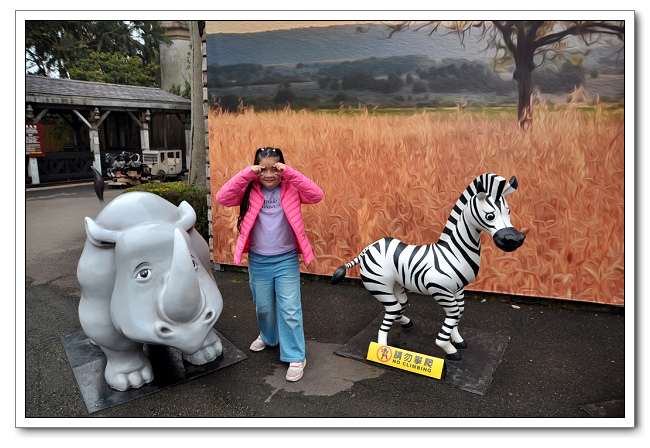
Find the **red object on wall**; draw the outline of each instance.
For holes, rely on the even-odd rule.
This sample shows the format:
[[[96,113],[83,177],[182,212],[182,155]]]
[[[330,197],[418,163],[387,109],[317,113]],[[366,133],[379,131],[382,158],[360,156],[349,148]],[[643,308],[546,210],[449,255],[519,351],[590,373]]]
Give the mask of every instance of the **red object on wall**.
[[[26,156],[31,157],[44,157],[45,154],[43,146],[44,136],[43,129],[41,124],[34,124],[26,123]]]

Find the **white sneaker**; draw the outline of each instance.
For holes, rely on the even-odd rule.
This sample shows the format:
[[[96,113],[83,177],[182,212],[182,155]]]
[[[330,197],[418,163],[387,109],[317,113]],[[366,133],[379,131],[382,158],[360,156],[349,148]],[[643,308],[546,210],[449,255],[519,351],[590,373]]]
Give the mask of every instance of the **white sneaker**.
[[[267,345],[263,342],[259,336],[258,336],[256,340],[251,344],[250,349],[251,351],[258,352],[263,350],[266,346]]]
[[[304,369],[306,365],[306,359],[301,362],[291,362],[286,375],[286,380],[293,382],[300,380],[302,378]]]

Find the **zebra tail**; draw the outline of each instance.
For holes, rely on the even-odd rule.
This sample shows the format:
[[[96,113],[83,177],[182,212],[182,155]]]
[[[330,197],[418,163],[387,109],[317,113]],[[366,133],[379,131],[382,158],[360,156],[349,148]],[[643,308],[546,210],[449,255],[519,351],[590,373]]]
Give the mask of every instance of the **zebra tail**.
[[[339,267],[338,267],[334,273],[332,277],[332,282],[331,280],[332,285],[338,284],[339,282],[345,278],[346,272],[346,267],[347,266],[343,265]]]
[[[332,277],[332,284],[334,285],[338,283],[345,278],[346,270],[360,263],[362,257],[369,248],[365,248],[354,260],[345,265],[343,265],[337,268]]]

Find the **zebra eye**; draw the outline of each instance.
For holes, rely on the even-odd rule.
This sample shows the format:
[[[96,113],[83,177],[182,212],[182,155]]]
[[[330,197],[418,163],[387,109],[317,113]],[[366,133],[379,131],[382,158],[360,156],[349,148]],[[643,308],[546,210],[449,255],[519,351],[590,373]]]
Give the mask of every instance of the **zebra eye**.
[[[491,213],[485,213],[487,214],[485,216],[487,220],[491,221],[495,219],[495,214],[490,212]]]

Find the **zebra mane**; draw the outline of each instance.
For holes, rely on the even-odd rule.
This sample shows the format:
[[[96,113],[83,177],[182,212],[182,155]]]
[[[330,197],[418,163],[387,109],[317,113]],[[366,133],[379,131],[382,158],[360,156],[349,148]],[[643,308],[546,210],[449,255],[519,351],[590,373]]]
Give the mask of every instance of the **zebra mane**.
[[[486,192],[492,200],[497,201],[502,195],[507,185],[507,180],[501,176],[493,173],[484,173],[473,180],[462,193],[454,206],[450,216],[457,220],[465,204],[475,195],[479,192],[479,190]]]
[[[449,233],[452,227],[456,225],[464,207],[468,203],[470,199],[480,191],[484,191],[496,202],[506,189],[511,188],[506,179],[494,173],[484,173],[472,181],[462,193],[453,208],[445,225],[441,239],[445,239],[445,234]],[[516,181],[512,187],[516,188]]]

